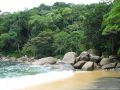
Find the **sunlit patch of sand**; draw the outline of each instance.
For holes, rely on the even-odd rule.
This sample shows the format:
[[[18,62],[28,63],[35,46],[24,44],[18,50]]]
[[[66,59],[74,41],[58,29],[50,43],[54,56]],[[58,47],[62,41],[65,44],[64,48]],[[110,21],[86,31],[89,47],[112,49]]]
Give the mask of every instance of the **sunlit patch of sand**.
[[[87,88],[85,87],[89,87],[94,80],[105,77],[120,77],[120,72],[104,71],[96,71],[86,72],[78,71],[73,74],[75,75],[72,75],[72,76],[65,79],[53,81],[37,85],[36,85],[22,89],[23,90],[81,90]],[[50,76],[49,78],[51,78]]]

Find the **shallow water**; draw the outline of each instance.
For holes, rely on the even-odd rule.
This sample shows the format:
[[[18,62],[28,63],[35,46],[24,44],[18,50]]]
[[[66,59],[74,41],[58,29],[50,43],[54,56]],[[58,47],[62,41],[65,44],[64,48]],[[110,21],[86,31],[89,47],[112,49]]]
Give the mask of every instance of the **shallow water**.
[[[4,61],[0,61],[0,79],[3,78],[11,78],[23,76],[28,75],[33,75],[41,73],[45,73],[49,71],[50,69],[50,67],[45,67],[37,65],[26,65],[21,63],[15,62]]]
[[[15,62],[1,61],[0,64],[0,90],[15,90],[22,89],[22,88],[38,84],[52,81],[60,79],[63,79],[68,77],[72,75],[74,73],[71,71],[62,71],[60,72],[52,70],[53,69],[49,66],[32,65],[26,65],[21,63]]]

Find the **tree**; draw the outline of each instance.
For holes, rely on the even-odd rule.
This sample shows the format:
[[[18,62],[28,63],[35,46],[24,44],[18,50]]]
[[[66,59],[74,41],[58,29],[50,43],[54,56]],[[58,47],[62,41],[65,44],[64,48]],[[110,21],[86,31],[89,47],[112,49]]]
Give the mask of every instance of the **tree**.
[[[88,49],[90,48],[94,48],[100,51],[104,50],[103,49],[103,46],[101,44],[104,42],[105,38],[103,38],[102,34],[101,36],[101,24],[103,19],[103,15],[104,15],[108,12],[109,8],[109,7],[110,6],[105,3],[100,3],[98,4],[92,4],[87,6],[88,9],[87,10],[85,14],[82,22],[83,24],[83,26],[82,26],[85,33],[86,39],[86,45]]]
[[[40,33],[39,34],[38,36],[33,38],[27,42],[24,46],[22,52],[24,53],[22,54],[27,54],[28,56],[32,56],[31,55],[36,57],[39,58],[46,56],[52,56],[53,53],[51,52],[55,51],[53,49],[53,32],[49,31],[45,32],[47,31],[44,31]]]
[[[105,16],[103,22],[103,29],[104,27],[102,34],[108,36],[111,41],[111,52],[113,53],[117,53],[117,51],[120,45],[120,39],[119,41],[120,33],[120,12],[119,14],[120,10],[120,0],[114,0],[112,7],[112,8]]]

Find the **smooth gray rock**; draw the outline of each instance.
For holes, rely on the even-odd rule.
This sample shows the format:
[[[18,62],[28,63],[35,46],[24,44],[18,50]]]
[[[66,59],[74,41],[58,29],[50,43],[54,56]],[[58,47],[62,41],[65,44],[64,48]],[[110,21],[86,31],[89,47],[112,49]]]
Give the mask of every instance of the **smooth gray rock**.
[[[107,64],[103,66],[102,65],[102,69],[112,69],[116,67],[117,63],[109,63],[111,64]]]
[[[75,63],[76,59],[76,53],[74,52],[69,52],[65,54],[63,60],[61,61],[68,64],[72,64],[73,65]]]
[[[73,65],[75,69],[81,69],[84,64],[87,62],[85,61],[79,61]]]
[[[99,62],[100,62],[100,57],[98,56],[90,55],[90,61]]]
[[[89,53],[87,51],[83,51],[80,55],[80,60],[89,61],[90,60]]]
[[[101,66],[111,63],[111,60],[108,58],[104,58],[100,61],[100,65],[103,65]]]
[[[87,62],[83,65],[82,70],[89,71],[93,70],[94,68],[94,63],[90,61],[88,62]]]

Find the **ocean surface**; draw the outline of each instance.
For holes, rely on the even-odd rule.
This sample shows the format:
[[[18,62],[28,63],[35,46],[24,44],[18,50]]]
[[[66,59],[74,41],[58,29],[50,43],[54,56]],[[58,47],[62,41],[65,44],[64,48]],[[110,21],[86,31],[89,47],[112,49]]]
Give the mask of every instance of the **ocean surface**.
[[[43,83],[50,81],[61,79],[63,79],[72,75],[74,73],[71,71],[62,71],[60,72],[52,70],[51,67],[46,67],[38,65],[26,65],[21,63],[15,62],[4,61],[0,61],[0,90],[18,90],[29,86],[38,84]]]

